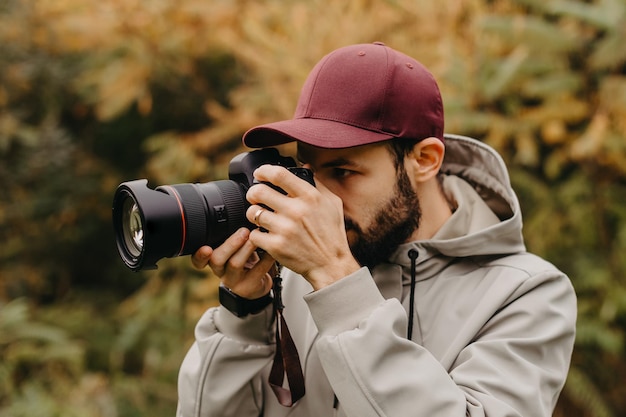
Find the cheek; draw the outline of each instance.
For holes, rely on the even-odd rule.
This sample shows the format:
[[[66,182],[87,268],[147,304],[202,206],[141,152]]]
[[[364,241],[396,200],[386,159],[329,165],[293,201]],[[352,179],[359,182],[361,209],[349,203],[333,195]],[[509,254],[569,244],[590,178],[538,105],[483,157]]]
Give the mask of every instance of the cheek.
[[[374,184],[363,188],[359,193],[352,193],[344,199],[344,213],[347,218],[358,224],[363,231],[370,229],[383,208],[387,206],[389,202],[393,199],[393,185],[377,187]]]
[[[341,199],[345,218],[357,224],[361,230],[366,230],[370,228],[375,219],[386,206],[393,200],[396,187],[396,179],[395,170],[390,170],[390,172],[382,172],[370,173],[366,175],[356,175],[342,181],[337,181],[331,178],[326,177],[317,173],[316,177],[316,181],[321,182],[332,193]]]

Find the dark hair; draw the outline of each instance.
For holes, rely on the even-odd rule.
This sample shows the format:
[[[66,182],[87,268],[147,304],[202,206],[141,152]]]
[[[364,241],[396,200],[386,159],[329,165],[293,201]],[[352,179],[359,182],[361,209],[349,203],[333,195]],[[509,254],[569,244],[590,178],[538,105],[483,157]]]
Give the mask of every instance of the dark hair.
[[[397,172],[401,169],[405,169],[402,166],[405,157],[410,154],[416,144],[422,140],[420,139],[391,139],[384,142],[393,159],[394,164]],[[443,194],[443,179],[444,175],[441,171],[437,173],[437,178],[439,185],[440,189]]]
[[[403,162],[405,157],[412,151],[414,147],[420,140],[418,139],[389,139],[385,143],[394,160],[395,167],[398,168]]]

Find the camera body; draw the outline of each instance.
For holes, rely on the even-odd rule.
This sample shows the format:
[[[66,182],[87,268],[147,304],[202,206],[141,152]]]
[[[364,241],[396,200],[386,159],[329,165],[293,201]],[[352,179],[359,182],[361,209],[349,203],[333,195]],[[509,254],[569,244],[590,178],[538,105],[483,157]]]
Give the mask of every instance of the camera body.
[[[215,247],[219,246],[240,227],[255,228],[247,219],[245,214],[250,204],[246,201],[246,191],[256,183],[253,174],[258,167],[267,164],[283,166],[300,178],[315,186],[311,170],[297,167],[293,158],[281,156],[276,148],[266,148],[239,154],[232,159],[229,165],[229,179],[197,184],[160,185],[153,190],[148,187],[148,181],[144,179],[125,182],[119,185],[113,198],[112,217],[118,252],[127,267],[134,271],[157,268],[156,264],[160,259],[191,254],[204,245]],[[268,184],[281,192],[285,192],[277,187]]]

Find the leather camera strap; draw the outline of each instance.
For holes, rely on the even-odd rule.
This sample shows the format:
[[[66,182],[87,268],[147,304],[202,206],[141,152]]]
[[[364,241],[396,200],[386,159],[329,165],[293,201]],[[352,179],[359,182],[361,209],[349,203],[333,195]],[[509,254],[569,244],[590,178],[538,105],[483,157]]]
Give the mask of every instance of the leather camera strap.
[[[274,277],[273,281],[274,309],[276,317],[276,329],[275,333],[276,341],[276,350],[271,370],[268,381],[280,404],[289,408],[305,395],[305,387],[303,374],[299,357],[295,344],[292,338],[285,320],[283,314],[284,305],[282,303],[282,279],[280,276],[280,270],[276,264],[272,269]],[[285,375],[287,379],[288,388],[284,387]]]

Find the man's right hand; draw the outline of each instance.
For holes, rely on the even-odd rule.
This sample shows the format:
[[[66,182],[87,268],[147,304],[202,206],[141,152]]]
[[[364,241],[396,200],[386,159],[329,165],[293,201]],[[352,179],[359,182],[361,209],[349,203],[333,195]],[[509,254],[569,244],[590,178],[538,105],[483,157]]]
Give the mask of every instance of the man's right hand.
[[[249,239],[250,231],[245,228],[240,228],[221,245],[214,249],[208,246],[202,246],[192,256],[192,263],[196,269],[203,269],[208,265],[212,270],[222,281],[223,285],[239,296],[248,299],[256,299],[268,294],[272,287],[272,278],[268,272],[275,260],[265,252],[260,258],[256,251],[257,247],[252,244]]]

